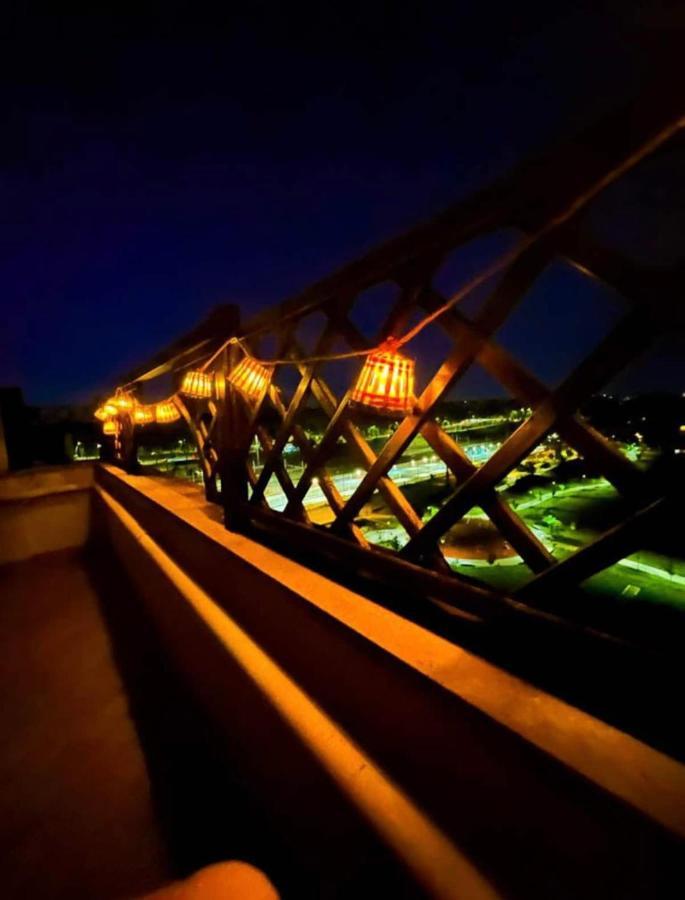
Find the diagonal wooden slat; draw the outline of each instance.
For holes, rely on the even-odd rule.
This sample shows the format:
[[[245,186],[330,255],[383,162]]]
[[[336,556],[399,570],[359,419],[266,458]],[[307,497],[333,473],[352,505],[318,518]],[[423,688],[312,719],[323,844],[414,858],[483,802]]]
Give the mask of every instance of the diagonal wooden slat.
[[[454,494],[418,534],[411,539],[401,552],[408,558],[420,556],[432,547],[444,531],[457,521],[475,504],[484,489],[494,486],[529,453],[562,416],[569,415],[582,399],[600,387],[621,370],[628,361],[648,346],[653,335],[653,324],[641,310],[628,314],[550,397],[538,406],[529,419],[514,432],[478,471],[457,488]]]
[[[484,508],[495,524],[534,572],[542,571],[554,562],[554,558],[519,517],[508,508],[504,500],[492,490],[493,499],[486,498]],[[460,456],[463,464],[470,467],[466,474],[463,468],[458,473],[463,477],[475,471],[475,467],[457,445],[429,418],[424,418],[420,426],[421,433],[451,469],[457,474]],[[502,280],[501,292],[505,294],[510,291],[513,295],[526,278],[533,278],[536,270],[544,264],[544,253],[526,256],[511,278]],[[363,338],[347,319],[342,325],[345,329],[345,335],[350,346],[363,346]],[[403,427],[406,418],[398,430]]]
[[[272,472],[276,477],[288,500],[292,499],[294,492],[294,486],[285,466],[283,459],[279,456],[274,460]],[[257,436],[264,450],[265,454],[271,454],[272,450],[272,441],[267,431],[262,425],[258,425],[256,430]],[[264,497],[263,492],[251,498],[250,502],[259,503]],[[302,508],[300,518],[308,522],[309,518],[306,509]]]
[[[424,595],[430,592],[459,607],[475,606],[483,615],[499,609],[525,614],[526,606],[498,592],[485,590],[451,573],[439,549],[439,539],[474,503],[479,505],[537,576],[518,594],[525,601],[545,608],[565,585],[576,584],[634,546],[637,534],[659,522],[660,501],[645,486],[645,474],[576,413],[582,403],[665,327],[682,328],[683,270],[652,272],[595,243],[576,220],[569,222],[567,210],[608,180],[646,139],[662,133],[679,101],[660,87],[646,102],[592,130],[587,138],[538,164],[521,166],[512,176],[457,205],[432,222],[382,246],[276,308],[233,330],[251,342],[275,333],[280,345],[278,357],[299,358],[300,381],[288,406],[273,383],[247,416],[232,393],[225,401],[187,404],[183,416],[195,438],[208,490],[220,474],[226,486],[223,497],[227,526],[238,530],[256,525],[293,536],[308,549],[309,543],[338,559],[340,554],[389,581],[409,580]],[[445,255],[477,235],[514,227],[527,236],[545,234],[545,239],[522,255],[499,281],[479,315],[471,322],[457,306],[436,322],[453,341],[452,351],[422,394],[417,411],[404,419],[378,455],[364,438],[348,406],[349,393],[339,401],[318,368],[304,364],[293,330],[303,317],[320,310],[328,316],[329,347],[336,334],[357,350],[365,341],[341,310],[340,297],[352,298],[382,282],[395,282],[401,290],[378,337],[401,334],[418,311],[432,312],[445,302],[429,285],[432,272]],[[553,392],[496,342],[495,334],[547,260],[559,255],[615,288],[638,313],[632,314]],[[496,489],[505,475],[553,429],[641,510],[634,517],[559,564]],[[438,402],[475,361],[516,398],[534,411],[481,468],[475,467],[459,444],[432,419]],[[458,485],[441,510],[425,526],[389,472],[418,433],[454,475]],[[377,488],[410,538],[403,557],[370,547],[354,520]],[[341,435],[367,474],[346,503],[326,466]],[[191,352],[222,346],[223,334],[195,333],[172,347],[142,378],[191,366]],[[309,522],[303,501],[315,474],[334,517],[333,529],[323,530]],[[295,420],[311,396],[330,419],[322,441],[315,447]],[[282,451],[290,435],[300,449],[305,471],[294,486]],[[285,515],[266,508],[263,491],[274,475],[288,499]],[[254,436],[265,451],[265,467],[257,477],[250,463],[248,448]],[[278,418],[275,437],[264,422],[273,409]],[[254,489],[248,504],[247,483]]]
[[[481,495],[479,503],[495,526],[514,548],[533,572],[540,572],[545,570],[555,562],[555,558],[531,530],[494,489],[488,489]],[[456,476],[459,481],[464,481],[478,470],[459,445],[439,427],[435,421],[429,419],[424,423],[421,433],[431,447]]]
[[[376,455],[354,425],[344,417],[347,396],[338,404],[335,396],[323,379],[317,376],[312,382],[312,392],[322,408],[331,419],[326,435],[343,433],[356,455],[359,462],[366,467],[371,466]],[[391,479],[384,478],[379,481],[378,488],[391,511],[408,534],[417,533],[421,525],[420,518],[404,495]],[[309,487],[314,474],[324,472],[319,456],[323,440],[314,451],[296,488],[296,497],[291,503],[301,502]],[[446,572],[449,568],[441,552],[432,553],[433,564],[441,571]],[[337,528],[344,534],[353,529],[358,541],[361,531],[352,523],[340,523]],[[340,431],[330,426],[337,414]],[[338,515],[343,505],[339,504]]]
[[[312,392],[320,406],[329,417],[329,424],[322,440],[314,451],[295,489],[295,497],[291,503],[301,503],[309,488],[314,475],[322,470],[325,461],[330,455],[339,434],[343,434],[350,445],[358,460],[365,468],[369,468],[375,460],[375,454],[354,424],[347,418],[348,391],[339,404],[332,391],[321,377],[317,375],[311,381]],[[378,489],[395,517],[409,535],[417,533],[421,526],[421,519],[402,492],[390,478],[384,477],[378,481]],[[441,553],[437,551],[432,554],[435,565],[444,571],[449,567]],[[345,316],[341,316],[337,326],[343,330],[347,325],[356,334],[354,328]],[[344,533],[350,529],[351,522],[339,522],[337,517],[335,523]]]
[[[301,501],[309,489],[312,479],[332,453],[342,427],[342,420],[346,413],[349,396],[349,391],[342,399],[335,412],[330,418],[327,428],[298,485],[298,495]],[[400,295],[385,319],[379,333],[378,340],[401,326],[421,290],[421,285],[416,276],[416,266],[402,279]],[[333,312],[328,310],[329,316],[335,315],[335,324],[340,334],[348,340],[349,346],[356,350],[367,349],[369,343],[352,324],[346,314],[353,298],[348,298],[344,310],[338,305]],[[368,457],[368,453],[360,458],[362,462]],[[418,271],[424,271],[426,265],[422,265]],[[369,446],[368,452],[374,454]]]
[[[650,314],[663,318],[666,327],[682,328],[685,323],[683,304],[679,302],[685,290],[685,267],[679,266],[672,270],[642,267],[613,248],[598,244],[595,238],[582,230],[576,223],[561,229],[553,238],[555,248],[561,257],[586,276],[598,280],[632,304],[647,305],[650,309]]]
[[[639,549],[648,535],[652,535],[660,526],[667,527],[667,516],[671,502],[668,498],[660,498],[639,510],[625,521],[610,529],[591,543],[531,580],[515,594],[526,602],[552,610],[561,590],[571,585],[576,585],[603,570]]]
[[[392,513],[409,536],[417,534],[422,526],[422,521],[404,494],[391,478],[384,476],[378,479],[377,487]],[[353,423],[343,415],[341,422],[341,431],[355,453],[360,463],[367,469],[371,467],[376,458],[375,453]],[[312,386],[314,393],[321,405],[331,413],[339,409],[342,404],[336,405],[335,397],[324,382],[316,379]],[[440,550],[436,548],[430,555],[434,566],[441,572],[449,571],[449,567]],[[344,533],[351,523],[340,521],[339,513],[333,528]]]
[[[488,308],[491,312],[486,328],[481,332],[473,331],[465,334],[433,377],[417,401],[414,412],[404,418],[395,432],[383,448],[378,458],[345,506],[342,516],[346,521],[354,518],[373,492],[378,478],[388,472],[418,433],[435,406],[447,393],[460,376],[466,372],[487,337],[487,327],[494,328],[497,322],[510,311],[548,263],[548,254],[536,248],[512,266],[493,293]]]
[[[418,266],[414,265],[411,270],[403,270],[400,274],[401,281],[396,281],[400,289],[398,297],[372,341],[372,345],[378,345],[389,336],[400,336],[407,327],[412,312],[416,305],[416,301],[429,275],[425,265]],[[433,261],[432,255],[429,261]]]
[[[333,480],[326,471],[322,470],[319,476],[319,486],[334,515],[338,513],[344,502]],[[309,463],[314,453],[314,449],[304,430],[296,422],[292,428],[293,440],[298,447],[305,465]],[[305,511],[302,504],[295,494],[294,490],[290,491],[288,505],[284,513],[294,519],[300,521],[305,517]],[[267,392],[273,408],[283,422],[286,416],[287,412],[279,391],[275,385],[270,384]],[[368,547],[368,542],[359,528],[353,525],[348,529],[348,533],[361,547]],[[261,405],[255,410],[252,418],[253,428],[257,429]],[[258,482],[255,474],[251,482],[253,486]],[[334,312],[331,317],[338,316]]]
[[[319,476],[319,485],[332,511],[336,515],[342,507],[344,502],[333,480],[326,471],[322,470]],[[304,430],[295,423],[292,430],[293,438],[300,451],[306,466],[313,454],[313,448]],[[300,520],[302,516],[298,511],[302,506],[294,490],[284,514]],[[270,400],[283,421],[286,414],[286,409],[275,387]],[[364,546],[369,546],[360,529],[353,526],[350,530],[350,535],[359,543]]]
[[[358,460],[366,470],[373,465],[376,457],[372,449],[348,416],[349,390],[338,404],[334,394],[318,374],[312,381],[311,387],[316,400],[329,418],[329,424],[322,438],[296,487],[296,497],[301,502],[309,489],[312,479],[330,456],[339,435],[343,435],[350,445]],[[409,535],[417,533],[421,526],[421,519],[401,491],[390,478],[384,477],[378,480],[378,488],[395,517]],[[359,334],[346,316],[340,316],[337,325],[344,337],[350,332],[356,336]],[[345,528],[349,526],[349,522],[338,523]],[[358,341],[354,349],[360,349]]]
[[[280,328],[290,319],[321,308],[342,292],[356,294],[375,284],[392,278],[399,266],[421,258],[427,253],[446,253],[476,236],[500,227],[514,226],[532,232],[584,191],[590,185],[670,123],[682,117],[682,100],[672,86],[680,81],[666,74],[648,86],[640,97],[593,125],[563,148],[557,148],[540,159],[526,161],[502,179],[483,190],[456,203],[429,223],[423,224],[385,243],[286,301],[253,317],[244,327],[243,333],[248,335]]]
[[[602,435],[575,415],[559,418],[557,429],[564,440],[575,449],[622,493],[634,493],[640,490],[643,483],[643,473]],[[476,359],[511,395],[521,402],[534,408],[551,395],[550,390],[491,338],[481,344]],[[479,325],[470,322],[457,310],[453,310],[440,320],[442,327],[456,341],[461,341]],[[422,295],[422,302],[426,309],[432,310],[443,301],[437,293],[431,291]]]
[[[264,462],[264,466],[254,490],[252,499],[257,500],[261,497],[274,467],[280,457],[291,434],[294,422],[302,409],[310,392],[311,382],[318,364],[314,363],[305,366],[299,382],[273,443],[272,448]],[[317,356],[326,354],[332,345],[337,335],[336,318],[330,318],[316,343],[313,355]]]
[[[315,378],[312,384],[312,389],[317,400],[323,408],[332,418],[342,410],[339,420],[339,431],[346,439],[362,466],[367,469],[375,463],[376,455],[357,427],[351,422],[346,414],[348,394],[339,404],[330,389],[322,380]],[[409,535],[418,533],[421,526],[421,519],[401,491],[390,478],[383,477],[378,480],[377,486],[392,512]]]
[[[505,593],[499,592],[460,576],[435,572],[405,560],[396,554],[374,547],[366,550],[349,543],[327,530],[312,528],[288,520],[270,510],[256,507],[252,511],[255,519],[264,524],[270,533],[282,536],[295,548],[309,552],[313,549],[336,562],[343,558],[354,564],[355,571],[382,579],[383,583],[400,585],[403,592],[410,591],[414,593],[419,605],[429,600],[437,599],[459,611],[466,611],[479,619],[488,620],[500,619],[505,621],[513,616],[556,630],[568,631],[568,622],[553,614],[527,605]],[[584,627],[582,633],[596,640],[607,641],[614,647],[617,642],[612,636]],[[577,636],[579,629],[574,624],[573,631]]]
[[[555,561],[553,556],[522,520],[511,509],[495,490],[488,492],[481,500],[480,504],[491,519],[493,523],[508,540],[534,572],[542,571]],[[458,479],[466,479],[477,469],[459,445],[442,430],[434,420],[428,418],[422,422],[420,432],[427,442]]]
[[[186,404],[179,396],[176,404],[197,446],[199,459],[202,469],[206,487],[213,473],[211,461],[205,453],[205,446],[206,440],[205,436],[197,426]]]
[[[492,520],[533,571],[538,572],[549,566],[554,561],[553,557],[519,517],[513,513],[499,495],[492,491],[493,499],[487,498],[484,508]],[[363,346],[363,338],[349,321],[345,320],[341,325],[345,330],[345,335],[352,346]],[[430,420],[425,420],[421,427],[429,432],[428,440],[434,444],[438,439]],[[437,563],[443,571],[447,565],[441,553]],[[326,456],[321,451],[315,465],[321,466]],[[443,441],[438,444],[448,453],[451,448]],[[463,453],[464,459],[471,468],[469,474],[475,469]],[[454,469],[454,457],[451,463],[443,456],[443,460]],[[335,441],[331,440],[330,453]],[[445,434],[445,440],[450,441]]]

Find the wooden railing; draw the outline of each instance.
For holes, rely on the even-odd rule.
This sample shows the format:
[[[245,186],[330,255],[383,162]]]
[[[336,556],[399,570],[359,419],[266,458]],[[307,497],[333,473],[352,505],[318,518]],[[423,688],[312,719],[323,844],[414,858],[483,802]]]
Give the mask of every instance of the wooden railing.
[[[241,324],[231,308],[156,359],[151,371],[134,373],[137,380],[173,370],[180,375],[193,363],[215,351],[231,335],[238,335],[255,356],[289,358],[294,366],[279,367],[263,397],[251,405],[228,387],[224,399],[179,400],[179,407],[197,443],[208,497],[224,504],[227,526],[236,530],[265,529],[309,552],[335,558],[338,563],[445,602],[466,613],[482,617],[508,609],[543,617],[553,613],[560,593],[640,548],[646,532],[665,522],[679,492],[669,478],[643,471],[578,413],[580,407],[665,332],[683,328],[683,271],[649,271],[592,240],[583,225],[585,208],[556,221],[562,211],[671,125],[672,134],[659,147],[682,144],[672,94],[659,89],[586,133],[582,138],[541,160],[520,167],[506,179],[452,207],[441,216],[384,245],[280,305]],[[454,250],[489,234],[508,240],[537,234],[497,278],[493,278],[475,316],[468,316],[459,303],[429,326],[436,346],[449,348],[420,392],[414,410],[403,418],[378,450],[363,434],[361,411],[350,404],[350,387],[362,362],[301,362],[308,357],[375,346],[382,337],[402,334],[418,317],[438,308],[446,299],[436,288],[436,275]],[[496,488],[553,430],[628,500],[631,511],[622,523],[560,562]],[[618,292],[626,309],[616,325],[553,390],[548,387],[496,339],[496,333],[518,307],[533,284],[559,259]],[[457,438],[445,430],[436,415],[437,407],[476,363],[530,413],[481,467],[474,464]],[[452,572],[441,550],[441,539],[475,504],[482,508],[499,532],[531,570],[532,576],[516,593],[501,593]],[[391,472],[419,434],[453,477],[453,489],[439,510],[425,523]],[[376,492],[406,535],[398,551],[370,544],[359,517]],[[342,440],[362,474],[350,495],[344,497],[330,466]],[[381,284],[395,295],[378,332],[364,327],[364,308]],[[325,524],[313,522],[305,499],[316,481],[327,509]],[[327,421],[320,439],[313,440],[301,423],[314,404]],[[237,345],[227,345],[210,368],[228,373],[243,353]],[[284,510],[271,509],[265,491],[274,477],[286,499]],[[295,477],[287,465],[285,451],[294,443],[303,463]],[[252,449],[258,445],[263,468],[257,472]]]

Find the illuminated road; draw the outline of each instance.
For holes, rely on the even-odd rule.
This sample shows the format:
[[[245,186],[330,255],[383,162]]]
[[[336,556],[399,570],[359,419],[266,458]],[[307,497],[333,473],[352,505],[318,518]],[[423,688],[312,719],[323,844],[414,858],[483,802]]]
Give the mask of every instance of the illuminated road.
[[[446,465],[435,456],[427,457],[420,459],[414,459],[396,464],[389,472],[390,477],[400,486],[426,480],[432,476],[445,477]],[[362,479],[364,472],[360,468],[349,472],[333,474],[333,480],[342,497],[346,499],[350,497]],[[265,492],[266,500],[273,509],[281,511],[286,507],[287,499],[273,475]],[[305,505],[310,508],[316,507],[327,503],[324,495],[315,479],[305,498]],[[484,462],[492,452],[494,445],[476,445],[471,448],[466,448],[466,452],[476,464]],[[296,485],[304,469],[300,466],[289,466],[288,471],[292,480]]]
[[[669,584],[671,590],[681,591],[685,584],[685,565],[680,561],[673,560],[655,553],[644,553],[640,559],[622,559],[601,577],[616,579],[618,571],[629,572],[642,582],[649,577]],[[535,491],[534,495],[520,498],[511,498],[512,508],[518,512],[550,509],[553,513],[557,504],[567,498],[601,492],[607,487],[593,479],[585,483],[560,486],[554,490]],[[434,477],[444,479],[446,466],[433,454],[421,455],[419,448],[414,448],[416,455],[392,467],[389,474],[399,486],[418,483]],[[552,532],[545,526],[540,515],[528,524],[547,547],[560,558],[576,551],[584,542],[577,539],[581,536],[564,527]],[[365,475],[361,468],[331,475],[343,499],[349,499]],[[367,531],[371,541],[387,543],[397,539],[401,545],[407,540],[404,530],[398,526]],[[273,475],[264,493],[271,509],[283,512],[287,500],[276,479]],[[497,448],[498,444],[493,442],[473,444],[464,448],[474,464],[482,464]],[[305,505],[311,510],[328,505],[316,479],[305,497]],[[191,463],[197,460],[184,454],[172,457],[141,460],[142,465],[153,465],[163,463]],[[287,470],[295,485],[303,473],[302,465],[287,465]],[[480,561],[450,559],[453,565],[480,565]],[[493,562],[496,569],[502,565],[510,567],[515,560],[508,558]],[[622,580],[612,592],[619,594],[624,586]],[[672,598],[679,605],[683,602],[681,596]],[[492,572],[491,563],[486,568]]]
[[[183,455],[173,456],[158,456],[139,459],[138,461],[141,466],[157,466],[167,464],[176,464],[180,463],[184,464],[197,463],[198,459],[197,454],[190,455],[184,454]]]
[[[685,586],[685,575],[673,570],[674,566],[682,571],[682,566],[656,554],[645,554],[649,562],[644,560],[624,559],[617,563],[618,567],[666,581],[673,587]],[[444,477],[445,465],[434,456],[407,461],[394,466],[389,473],[398,486],[425,481],[432,476]],[[549,491],[512,504],[516,512],[536,507],[544,508],[567,497],[596,492],[605,486],[590,480],[587,484],[574,484],[558,488],[554,494]],[[563,556],[576,551],[580,545],[577,540],[572,544],[564,540],[571,533],[553,533],[540,522],[530,523],[532,529],[547,547]],[[364,472],[360,469],[350,472],[334,475],[333,479],[342,497],[348,499],[361,481]],[[269,504],[272,508],[280,511],[284,510],[287,500],[273,476],[265,493]],[[385,528],[374,531],[372,540],[386,542],[398,537],[402,544],[407,539],[404,531],[399,525],[393,528]],[[311,509],[326,504],[326,499],[315,481],[306,496],[305,505]],[[473,462],[483,462],[490,454],[493,448],[478,445],[478,454],[470,454]],[[300,467],[292,467],[288,470],[295,484],[304,470]],[[514,561],[510,558],[494,561],[509,567]],[[468,560],[469,565],[475,565],[474,561]],[[459,560],[450,560],[457,565]]]

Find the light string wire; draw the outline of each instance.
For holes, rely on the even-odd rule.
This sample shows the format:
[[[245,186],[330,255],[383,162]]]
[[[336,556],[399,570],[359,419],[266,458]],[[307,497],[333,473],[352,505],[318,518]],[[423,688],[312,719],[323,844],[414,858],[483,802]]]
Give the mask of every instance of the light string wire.
[[[564,225],[600,193],[678,132],[685,124],[685,117],[681,117],[668,125],[607,173],[576,198],[567,208],[552,218],[532,235],[526,236],[511,250],[505,253],[468,282],[452,297],[421,320],[411,329],[398,339],[398,347],[406,344],[419,334],[423,329],[447,312],[473,290],[518,260],[524,253],[554,230]]]
[[[613,168],[572,201],[566,208],[550,219],[534,233],[523,237],[511,250],[506,251],[491,264],[477,274],[441,305],[425,316],[414,326],[398,338],[388,338],[383,343],[398,348],[408,343],[429,325],[450,310],[478,287],[513,264],[527,251],[554,230],[565,224],[607,187],[621,177],[685,126],[685,117],[681,117],[667,126]],[[344,353],[305,357],[294,359],[286,358],[266,360],[254,356],[240,338],[229,338],[207,362],[207,367],[230,342],[239,343],[245,354],[265,367],[287,364],[298,365],[319,362],[342,360],[369,355],[379,348],[375,347]]]
[[[264,359],[255,356],[241,337],[229,336],[201,366],[200,371],[205,372],[229,345],[238,344],[245,355],[266,368],[282,365],[303,365],[365,357],[382,348],[395,349],[407,344],[429,325],[445,314],[478,287],[510,266],[538,242],[571,219],[602,191],[662,145],[685,126],[685,116],[672,122],[613,168],[572,201],[568,206],[531,235],[525,236],[510,250],[506,251],[488,266],[472,278],[447,300],[398,338],[390,337],[377,346],[335,354],[316,355],[307,357]],[[185,363],[174,370],[189,369],[203,358],[199,357],[189,363]],[[173,402],[178,392],[166,399],[143,405],[155,406],[161,403]],[[124,389],[137,383],[133,381],[124,385]]]

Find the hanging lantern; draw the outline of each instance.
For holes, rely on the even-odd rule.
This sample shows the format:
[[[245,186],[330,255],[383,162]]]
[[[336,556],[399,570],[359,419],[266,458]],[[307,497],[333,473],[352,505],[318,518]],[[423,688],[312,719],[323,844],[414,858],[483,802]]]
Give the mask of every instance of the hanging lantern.
[[[105,416],[115,416],[119,413],[119,409],[115,402],[115,398],[109,398],[105,403],[102,408],[101,408]]]
[[[354,402],[371,407],[381,412],[404,414],[411,412],[415,402],[414,391],[414,381],[415,361],[396,351],[397,341],[389,338],[382,346],[367,357],[350,398]]]
[[[154,416],[157,423],[164,424],[174,422],[180,418],[180,414],[173,400],[160,403],[156,404],[155,409]]]
[[[246,356],[237,365],[228,376],[228,380],[246,399],[251,400],[259,398],[267,387],[271,377],[272,370],[267,368],[254,359]]]
[[[192,398],[201,399],[211,398],[213,392],[213,378],[212,374],[197,370],[189,370],[184,377],[180,392]]]
[[[134,424],[143,425],[149,424],[155,421],[155,415],[154,411],[151,407],[143,405],[136,405],[133,412]]]
[[[102,431],[104,435],[116,435],[118,430],[118,426],[116,421],[112,419],[109,419],[104,422]]]
[[[94,413],[95,418],[101,421],[105,421],[109,414],[105,411],[105,407],[101,406],[96,409]]]
[[[134,400],[131,394],[123,391],[117,391],[114,398],[110,401],[117,409],[124,412],[128,412],[132,410],[134,406]]]

